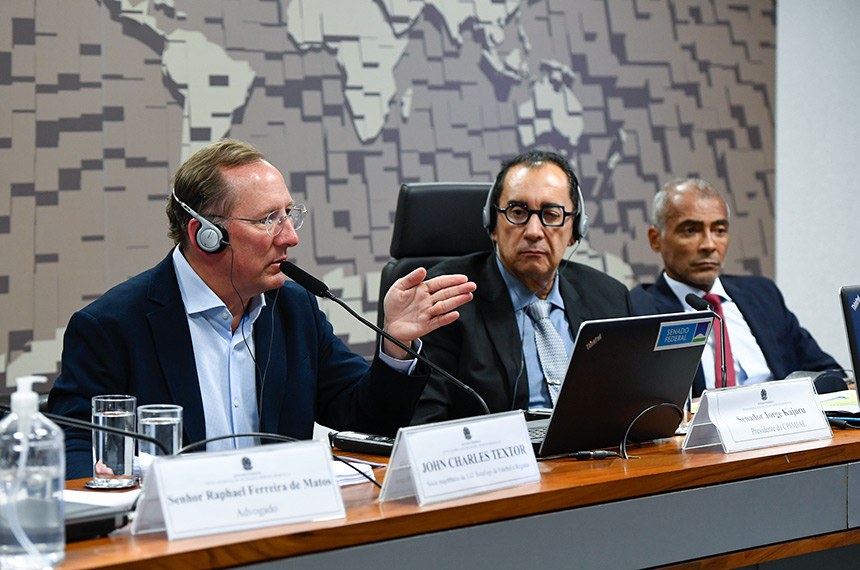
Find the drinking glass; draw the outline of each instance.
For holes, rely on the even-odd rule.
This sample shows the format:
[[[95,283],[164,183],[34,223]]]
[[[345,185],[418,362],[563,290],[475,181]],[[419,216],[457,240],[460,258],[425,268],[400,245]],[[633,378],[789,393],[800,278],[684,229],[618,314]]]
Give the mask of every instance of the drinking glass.
[[[135,442],[133,437],[93,430],[93,481],[88,486],[100,488],[118,488],[134,486],[136,482],[133,472],[133,461]],[[136,397],[127,395],[100,395],[92,398],[92,422],[97,425],[116,428],[129,432],[135,432],[135,419]]]
[[[170,404],[151,404],[141,406],[137,409],[138,427],[138,432],[160,441],[167,449],[167,455],[172,455],[180,449],[182,437],[182,406]],[[137,447],[141,453],[146,453],[154,456],[166,454],[158,447],[152,443],[140,440]]]

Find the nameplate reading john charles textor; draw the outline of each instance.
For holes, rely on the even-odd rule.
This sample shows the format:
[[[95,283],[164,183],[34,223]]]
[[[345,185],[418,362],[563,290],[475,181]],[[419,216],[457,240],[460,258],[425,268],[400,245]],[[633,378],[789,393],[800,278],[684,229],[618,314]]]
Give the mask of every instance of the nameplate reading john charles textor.
[[[522,412],[515,411],[440,423],[402,428],[398,433],[380,496],[380,502],[415,496],[420,505],[467,496],[536,481],[541,478]]]
[[[832,432],[810,377],[705,391],[683,444],[684,449],[721,445],[725,453],[756,449],[832,437]]]
[[[304,441],[217,452],[201,453],[177,457],[159,457],[153,463],[144,481],[144,491],[132,531],[136,534],[167,529],[169,540],[295,523],[346,517],[339,487],[331,466],[331,452],[322,441]]]

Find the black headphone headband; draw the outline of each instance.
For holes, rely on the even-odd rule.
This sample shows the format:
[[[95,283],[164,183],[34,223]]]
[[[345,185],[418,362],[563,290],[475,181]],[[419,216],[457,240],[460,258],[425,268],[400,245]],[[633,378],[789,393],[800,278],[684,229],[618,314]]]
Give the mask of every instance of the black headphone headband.
[[[217,253],[223,251],[229,244],[228,235],[226,229],[206,219],[177,197],[175,190],[172,190],[172,195],[174,199],[184,210],[202,225],[195,234],[195,240],[199,248],[206,253]]]

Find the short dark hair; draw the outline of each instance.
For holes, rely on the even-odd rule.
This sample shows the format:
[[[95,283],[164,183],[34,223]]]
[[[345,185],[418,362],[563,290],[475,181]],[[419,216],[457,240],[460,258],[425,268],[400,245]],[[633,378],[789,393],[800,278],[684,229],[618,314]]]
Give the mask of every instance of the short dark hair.
[[[177,198],[185,203],[203,217],[229,212],[237,199],[232,188],[222,175],[224,170],[264,160],[265,156],[251,144],[231,139],[224,139],[201,148],[181,165],[174,177],[173,192]],[[172,193],[166,207],[169,223],[168,236],[182,248],[188,245],[187,226],[192,217],[176,202]]]
[[[570,197],[574,205],[574,221],[581,208],[577,198],[579,183],[575,174],[567,159],[555,152],[542,150],[530,150],[505,161],[502,165],[490,193],[490,206],[496,206],[503,191],[503,186],[505,178],[510,169],[521,164],[530,167],[539,166],[546,163],[552,163],[562,169],[568,178]],[[490,215],[487,230],[493,232],[496,222],[496,215]]]

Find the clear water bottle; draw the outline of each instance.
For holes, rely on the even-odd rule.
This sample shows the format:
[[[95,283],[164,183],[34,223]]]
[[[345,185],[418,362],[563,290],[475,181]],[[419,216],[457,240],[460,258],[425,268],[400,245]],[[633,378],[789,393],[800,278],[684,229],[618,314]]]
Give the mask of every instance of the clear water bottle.
[[[32,389],[32,383],[45,381],[45,377],[29,376],[17,379],[17,390],[11,397],[12,412],[0,421],[0,569],[24,569],[52,567],[62,561],[65,555],[65,529],[63,511],[63,496],[65,463],[63,431],[38,411],[38,396]]]

